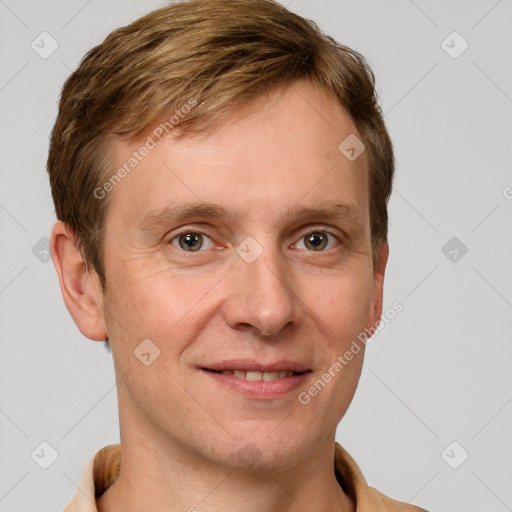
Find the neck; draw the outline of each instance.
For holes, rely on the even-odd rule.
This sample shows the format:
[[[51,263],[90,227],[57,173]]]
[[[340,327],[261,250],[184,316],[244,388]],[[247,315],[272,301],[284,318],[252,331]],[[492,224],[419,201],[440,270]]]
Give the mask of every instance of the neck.
[[[148,445],[147,440],[155,437],[144,437],[144,439],[122,439],[122,461],[119,477],[97,501],[98,512],[112,512],[120,510],[131,512],[150,509],[154,512],[221,512],[239,511],[241,507],[247,512],[265,511],[272,512],[296,512],[305,510],[351,512],[355,510],[353,503],[336,480],[334,472],[334,439],[327,441],[309,452],[307,458],[299,457],[297,464],[293,462],[285,468],[238,470],[214,463],[195,454],[188,453],[177,445],[167,446],[162,451],[162,444]]]

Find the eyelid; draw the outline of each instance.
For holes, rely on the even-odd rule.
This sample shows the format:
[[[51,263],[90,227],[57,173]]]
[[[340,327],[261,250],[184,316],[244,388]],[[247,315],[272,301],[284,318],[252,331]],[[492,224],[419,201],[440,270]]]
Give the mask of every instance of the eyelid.
[[[341,242],[343,232],[339,229],[328,226],[315,226],[308,228],[299,232],[300,236],[301,237],[305,236],[309,234],[320,232],[325,232],[330,234],[338,238]]]

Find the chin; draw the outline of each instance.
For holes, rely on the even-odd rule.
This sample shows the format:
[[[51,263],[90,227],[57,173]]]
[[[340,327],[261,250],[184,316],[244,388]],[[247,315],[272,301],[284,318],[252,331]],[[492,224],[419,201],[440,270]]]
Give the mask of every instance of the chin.
[[[261,431],[252,431],[250,435],[237,436],[237,440],[233,439],[224,446],[225,450],[220,454],[218,450],[221,444],[216,444],[218,461],[231,470],[242,471],[266,471],[284,469],[295,464],[301,456],[307,446],[311,446],[312,440],[295,437],[289,432],[280,436]]]

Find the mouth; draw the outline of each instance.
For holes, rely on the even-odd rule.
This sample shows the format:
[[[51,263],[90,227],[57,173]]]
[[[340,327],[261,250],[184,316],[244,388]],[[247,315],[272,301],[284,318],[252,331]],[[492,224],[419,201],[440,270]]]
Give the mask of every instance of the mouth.
[[[253,360],[238,360],[236,361],[227,361],[198,368],[205,375],[212,379],[223,387],[242,395],[246,398],[262,400],[269,400],[281,398],[307,383],[312,370],[302,365],[292,361],[283,361],[267,364],[259,363]]]
[[[215,370],[207,368],[202,368],[202,370],[223,375],[233,375],[240,379],[251,381],[265,381],[267,382],[282,379],[296,375],[301,375],[311,371],[309,370],[302,372],[297,372],[293,370],[269,371],[256,371],[235,369],[233,370],[225,369],[227,370]]]

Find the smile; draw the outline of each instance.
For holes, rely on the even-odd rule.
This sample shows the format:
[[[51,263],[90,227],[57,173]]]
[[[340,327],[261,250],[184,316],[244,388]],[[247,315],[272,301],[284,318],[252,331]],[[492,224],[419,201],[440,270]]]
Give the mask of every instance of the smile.
[[[205,369],[208,371],[225,375],[233,375],[238,378],[250,381],[272,381],[289,377],[299,373],[292,370],[286,371],[270,371],[266,372],[245,370],[226,370],[218,371]]]
[[[239,368],[230,368],[229,363],[221,364],[222,368],[211,368],[203,367],[199,368],[204,375],[211,379],[223,388],[249,399],[264,400],[274,400],[286,397],[299,388],[307,384],[313,371],[305,369],[299,365],[282,364],[268,365],[266,369],[261,365],[244,363],[233,364]],[[277,366],[277,368],[268,368],[268,366]]]

